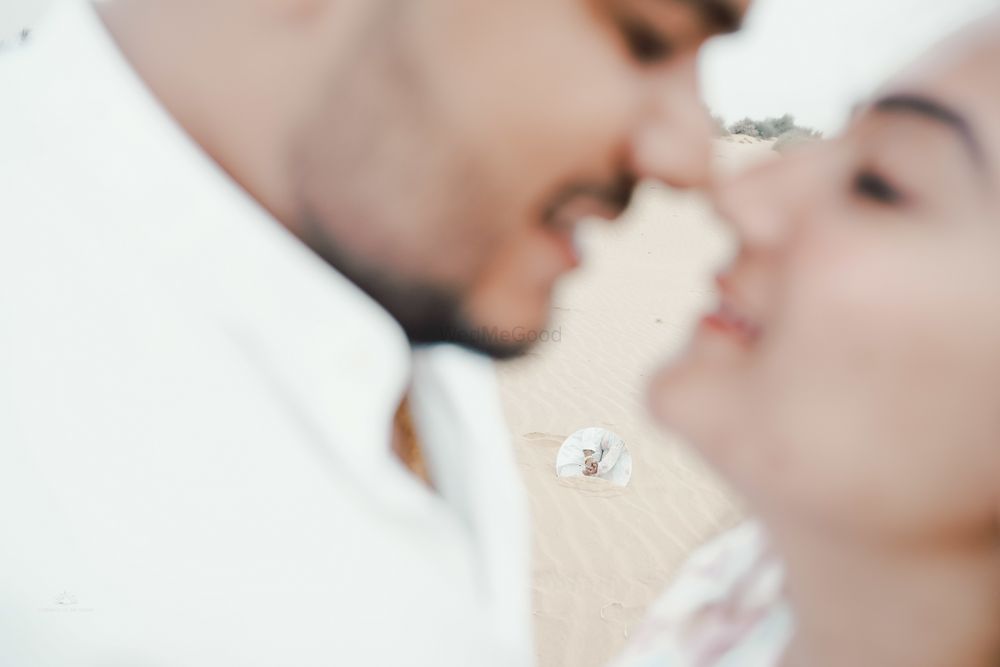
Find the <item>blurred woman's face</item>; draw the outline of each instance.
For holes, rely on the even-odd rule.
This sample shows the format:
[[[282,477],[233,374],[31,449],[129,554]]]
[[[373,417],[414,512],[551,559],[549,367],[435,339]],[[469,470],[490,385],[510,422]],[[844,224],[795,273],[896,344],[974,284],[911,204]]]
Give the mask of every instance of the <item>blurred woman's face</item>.
[[[968,35],[890,86],[857,115],[844,135],[762,166],[719,189],[718,208],[732,224],[740,245],[738,255],[719,277],[720,307],[701,323],[687,351],[659,375],[652,388],[652,408],[667,426],[691,440],[761,512],[783,521],[819,521],[831,531],[904,540],[972,536],[995,529],[1000,503],[1000,110],[1000,30],[988,35]]]

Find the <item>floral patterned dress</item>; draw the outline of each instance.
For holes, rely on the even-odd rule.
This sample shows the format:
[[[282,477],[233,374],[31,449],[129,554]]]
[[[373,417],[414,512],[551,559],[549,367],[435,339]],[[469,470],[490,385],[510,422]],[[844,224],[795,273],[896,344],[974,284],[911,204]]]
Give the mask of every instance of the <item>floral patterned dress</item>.
[[[793,632],[793,619],[783,595],[783,566],[770,549],[761,525],[748,521],[698,550],[684,565],[667,591],[651,608],[649,614],[620,657],[610,667],[777,667]]]

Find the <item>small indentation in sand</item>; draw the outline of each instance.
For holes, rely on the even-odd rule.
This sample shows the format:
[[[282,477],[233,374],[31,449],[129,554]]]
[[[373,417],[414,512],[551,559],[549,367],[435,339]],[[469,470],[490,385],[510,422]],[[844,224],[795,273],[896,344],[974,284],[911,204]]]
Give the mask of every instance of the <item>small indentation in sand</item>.
[[[630,626],[636,622],[637,618],[641,617],[641,613],[634,609],[628,609],[620,602],[615,601],[605,604],[600,611],[600,618],[608,624],[622,626],[623,638],[628,639],[630,635]]]
[[[557,477],[558,484],[563,487],[572,489],[588,496],[595,497],[608,498],[621,496],[629,492],[627,487],[618,486],[600,478],[579,476],[581,477]]]
[[[562,440],[565,436],[555,434],[540,432],[530,432],[522,435],[522,438],[529,440],[540,440],[557,439]]]

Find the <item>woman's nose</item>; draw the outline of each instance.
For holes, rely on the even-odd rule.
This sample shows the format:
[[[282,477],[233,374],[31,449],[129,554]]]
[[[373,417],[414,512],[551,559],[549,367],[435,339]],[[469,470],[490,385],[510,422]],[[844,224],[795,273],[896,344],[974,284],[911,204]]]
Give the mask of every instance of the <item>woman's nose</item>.
[[[815,151],[804,151],[796,155],[768,157],[766,162],[739,173],[717,180],[711,192],[712,201],[721,217],[733,227],[742,245],[747,248],[772,249],[784,244],[797,221],[805,215],[808,203],[819,191],[823,177],[816,165],[821,156]]]

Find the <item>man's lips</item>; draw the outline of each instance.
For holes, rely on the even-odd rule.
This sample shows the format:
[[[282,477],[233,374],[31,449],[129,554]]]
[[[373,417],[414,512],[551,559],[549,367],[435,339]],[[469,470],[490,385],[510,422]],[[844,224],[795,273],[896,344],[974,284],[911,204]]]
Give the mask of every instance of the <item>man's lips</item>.
[[[563,205],[546,218],[543,227],[546,236],[553,242],[566,266],[566,270],[576,268],[582,261],[581,252],[578,240],[581,225],[584,221],[599,218],[611,221],[621,215],[622,209],[603,197],[580,195]]]
[[[578,231],[577,224],[571,225],[561,225],[557,227],[546,226],[541,232],[555,253],[561,267],[558,272],[569,271],[579,266],[582,262],[581,252],[577,239]]]
[[[566,202],[555,210],[552,215],[548,217],[547,224],[553,227],[574,226],[584,219],[600,218],[609,221],[618,218],[624,210],[620,203],[607,196],[603,196],[599,193],[581,193]]]
[[[761,327],[747,315],[738,304],[729,278],[723,274],[716,278],[719,294],[719,302],[715,311],[708,314],[702,319],[702,325],[710,330],[720,333],[748,345],[757,340],[761,334]]]

